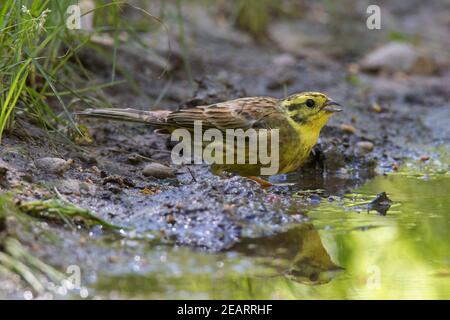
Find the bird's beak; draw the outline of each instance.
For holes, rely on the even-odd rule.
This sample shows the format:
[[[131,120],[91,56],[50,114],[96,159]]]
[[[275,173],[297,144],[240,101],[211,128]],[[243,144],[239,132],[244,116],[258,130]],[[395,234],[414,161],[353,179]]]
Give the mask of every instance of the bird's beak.
[[[340,112],[342,111],[342,105],[330,99],[328,99],[325,104],[323,108],[323,110],[327,111],[328,112],[334,113],[335,112]],[[340,106],[341,108],[339,108]]]

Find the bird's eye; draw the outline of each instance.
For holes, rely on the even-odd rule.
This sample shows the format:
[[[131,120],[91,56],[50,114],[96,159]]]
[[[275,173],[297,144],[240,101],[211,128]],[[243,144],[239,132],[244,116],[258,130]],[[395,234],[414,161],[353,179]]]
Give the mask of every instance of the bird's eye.
[[[307,99],[305,104],[306,104],[307,107],[312,108],[315,106],[315,101],[311,99]]]
[[[317,281],[319,278],[319,274],[317,272],[313,272],[309,277],[311,281]]]

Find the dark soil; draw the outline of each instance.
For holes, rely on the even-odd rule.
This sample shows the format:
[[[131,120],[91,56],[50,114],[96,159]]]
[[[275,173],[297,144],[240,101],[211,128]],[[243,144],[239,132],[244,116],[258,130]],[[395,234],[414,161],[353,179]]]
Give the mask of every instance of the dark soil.
[[[115,105],[122,107],[174,109],[181,106],[207,104],[244,96],[264,95],[282,97],[286,86],[288,93],[307,91],[322,91],[345,105],[345,111],[334,117],[323,131],[308,164],[296,172],[272,179],[282,185],[263,190],[255,183],[239,176],[226,179],[212,175],[206,166],[176,167],[176,178],[160,179],[145,177],[142,173],[144,166],[153,161],[171,166],[168,138],[152,132],[151,128],[135,125],[86,121],[94,140],[93,144],[79,146],[29,123],[19,117],[14,130],[6,134],[0,148],[0,190],[12,192],[16,198],[27,200],[57,197],[55,189],[72,203],[91,210],[100,217],[117,225],[133,229],[141,246],[152,239],[161,244],[188,246],[211,252],[225,250],[234,246],[243,238],[266,237],[277,234],[307,220],[308,207],[319,201],[346,193],[375,175],[395,170],[407,158],[418,158],[429,151],[426,147],[449,143],[448,121],[450,117],[450,73],[448,69],[428,76],[408,74],[403,75],[351,73],[345,61],[350,58],[322,55],[314,57],[300,52],[290,52],[274,44],[258,44],[238,31],[204,32],[198,24],[187,22],[188,34],[195,43],[188,52],[195,83],[191,88],[176,44],[172,49],[170,78],[157,78],[160,70],[150,63],[130,59],[125,50],[120,57],[134,73],[144,95],[137,95],[125,84],[106,91]],[[106,257],[114,254],[133,255],[133,245],[124,244],[119,248],[104,244],[96,230],[73,232],[65,227],[51,224],[50,228],[59,234],[62,240],[53,244],[43,241],[35,251],[36,255],[46,258],[46,262],[57,266],[78,263],[89,270],[115,270]],[[48,173],[35,165],[36,159],[54,157],[74,160],[74,164],[61,174]],[[319,198],[292,198],[292,192],[307,189],[324,189]],[[157,106],[151,106],[167,85],[167,91]],[[91,70],[109,68],[92,62]],[[157,45],[163,58],[168,52]],[[373,106],[376,102],[381,110]]]

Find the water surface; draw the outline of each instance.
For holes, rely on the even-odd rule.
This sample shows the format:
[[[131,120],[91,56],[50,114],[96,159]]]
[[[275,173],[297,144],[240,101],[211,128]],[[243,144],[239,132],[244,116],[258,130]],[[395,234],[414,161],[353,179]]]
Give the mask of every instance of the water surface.
[[[444,170],[428,174],[397,173],[386,176],[378,176],[353,192],[333,201],[325,199],[307,213],[311,222],[296,226],[286,232],[270,238],[247,239],[227,252],[216,254],[208,254],[185,248],[153,247],[145,258],[136,258],[133,274],[100,276],[95,286],[96,295],[107,297],[125,297],[163,299],[326,299],[350,298],[355,299],[450,299],[450,236],[448,231],[450,226],[450,175]],[[374,211],[367,212],[366,204],[382,191],[386,192],[393,202],[385,217]]]

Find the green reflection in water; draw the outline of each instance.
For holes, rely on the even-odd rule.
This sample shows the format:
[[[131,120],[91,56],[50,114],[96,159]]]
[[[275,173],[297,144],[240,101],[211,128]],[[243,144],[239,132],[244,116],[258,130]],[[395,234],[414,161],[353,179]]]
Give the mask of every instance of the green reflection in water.
[[[186,248],[174,250],[168,248],[164,249],[164,263],[154,257],[152,270],[136,275],[102,276],[96,284],[97,294],[104,297],[113,290],[118,296],[163,299],[169,298],[252,299],[278,298],[283,299],[339,299],[343,298],[364,299],[450,299],[450,212],[450,175],[446,172],[431,173],[425,177],[407,171],[387,176],[379,176],[340,201],[332,202],[325,201],[309,213],[312,223],[298,226],[283,234],[272,238],[247,240],[227,253],[209,254],[194,252]],[[386,216],[381,216],[376,213],[353,205],[364,200],[370,200],[384,190],[394,202]],[[345,269],[339,272],[339,266]]]
[[[432,176],[428,181],[403,175],[397,174],[386,177],[378,177],[357,191],[363,196],[371,196],[385,190],[394,202],[393,206],[384,217],[373,212],[356,214],[352,211],[344,211],[335,206],[321,207],[313,213],[316,227],[320,229],[322,240],[332,256],[342,265],[346,267],[346,274],[323,291],[319,290],[322,297],[375,298],[410,299],[421,298],[450,298],[450,280],[449,276],[450,252],[449,215],[450,201],[450,175]]]

